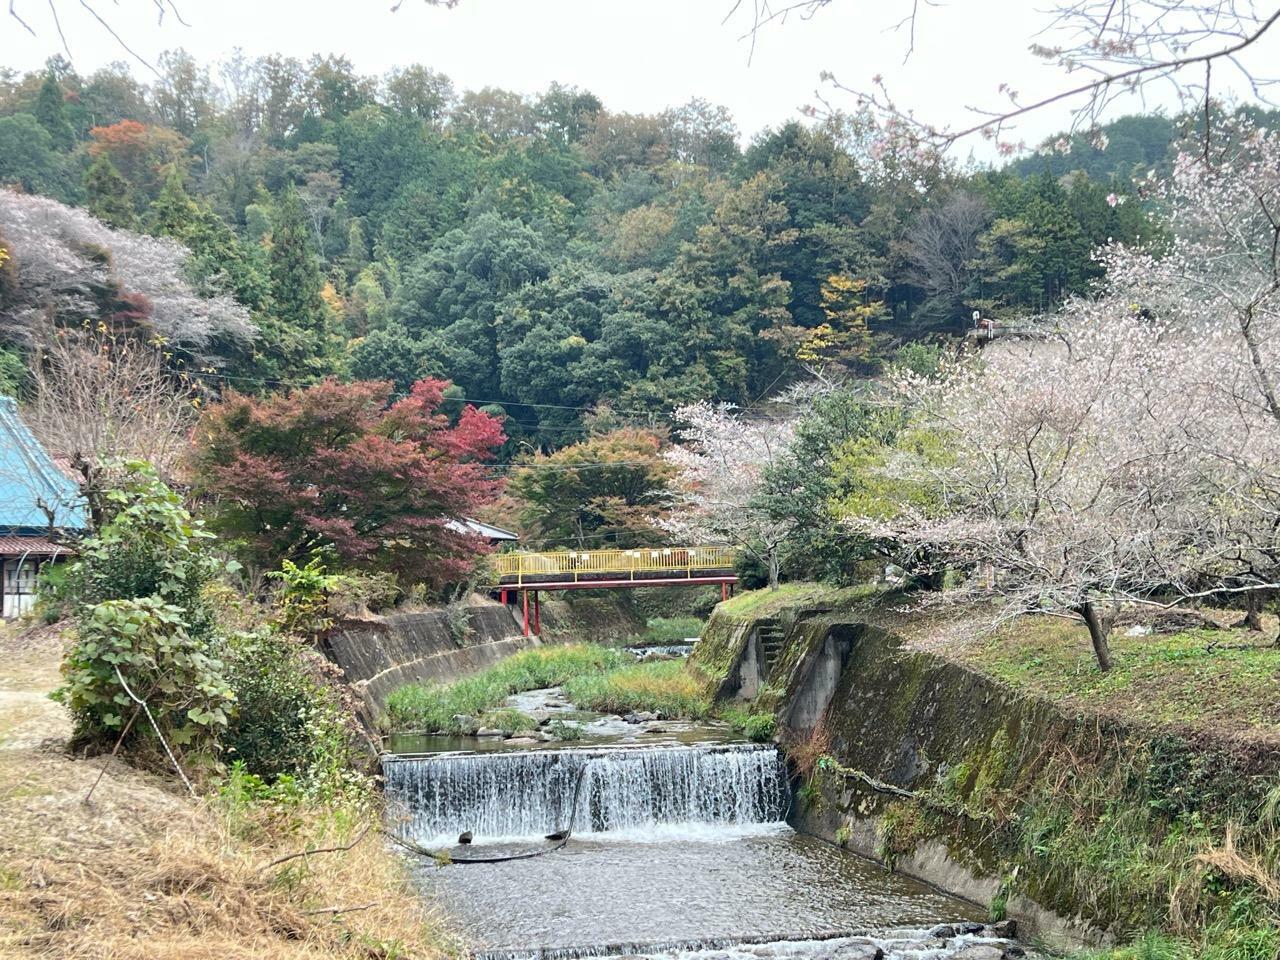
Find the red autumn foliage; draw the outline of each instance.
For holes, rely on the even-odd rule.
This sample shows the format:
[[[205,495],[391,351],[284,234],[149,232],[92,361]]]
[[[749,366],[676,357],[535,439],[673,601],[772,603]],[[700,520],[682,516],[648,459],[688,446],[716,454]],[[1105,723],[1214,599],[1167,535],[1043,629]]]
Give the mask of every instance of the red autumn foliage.
[[[351,567],[397,572],[406,581],[436,585],[463,578],[488,545],[449,527],[449,521],[472,514],[499,494],[501,487],[484,462],[504,440],[500,422],[468,405],[454,423],[440,410],[447,381],[423,380],[414,385],[409,396],[393,402],[391,381],[370,381],[345,384],[329,379],[310,387],[260,398],[231,393],[205,413],[197,430],[194,464],[199,492],[210,501],[214,528],[243,542],[252,560],[272,569],[284,558],[300,560],[316,547],[328,545]]]
[[[187,149],[190,141],[166,127],[148,125],[134,120],[125,119],[111,125],[94,127],[90,131],[89,154],[96,157],[106,154],[128,183],[135,188],[153,191],[162,180],[162,172],[174,167],[183,170],[188,160]]]

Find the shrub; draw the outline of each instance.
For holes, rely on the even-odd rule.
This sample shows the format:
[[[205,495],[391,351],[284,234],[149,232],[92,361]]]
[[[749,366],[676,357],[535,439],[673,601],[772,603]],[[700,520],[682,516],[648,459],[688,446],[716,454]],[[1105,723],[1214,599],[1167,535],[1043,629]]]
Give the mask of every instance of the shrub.
[[[132,740],[148,734],[148,722],[128,722],[137,709],[129,691],[146,702],[150,718],[171,745],[210,749],[227,722],[236,700],[221,660],[212,655],[208,643],[189,634],[183,610],[156,597],[104,601],[87,607],[80,619],[78,640],[68,654],[63,666],[65,683],[58,693],[73,715],[77,739],[90,740],[122,733],[126,727]]]
[[[298,640],[268,631],[235,636],[229,646],[229,680],[237,695],[237,709],[222,738],[227,758],[247,773],[269,784],[299,778],[308,789],[324,792],[343,780],[342,772],[355,765],[359,749],[358,734],[337,690],[327,676],[328,663]]]
[[[226,677],[222,643],[215,633],[216,616],[203,590],[226,567],[207,550],[210,537],[148,463],[114,464],[119,483],[101,494],[102,516],[98,529],[82,543],[79,557],[67,571],[64,583],[65,602],[75,611],[79,634],[63,665],[65,683],[57,695],[72,710],[76,738],[83,742],[113,739],[127,731],[130,745],[152,735],[151,722],[171,745],[212,754],[235,702]],[[125,685],[146,702],[152,718],[129,722],[136,706]]]

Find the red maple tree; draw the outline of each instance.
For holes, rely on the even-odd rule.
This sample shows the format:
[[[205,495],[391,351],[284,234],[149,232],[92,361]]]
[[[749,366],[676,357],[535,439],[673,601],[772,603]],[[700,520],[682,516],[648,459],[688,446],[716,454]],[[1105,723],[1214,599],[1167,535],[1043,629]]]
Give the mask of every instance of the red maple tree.
[[[437,585],[462,578],[487,548],[486,542],[461,532],[453,522],[472,513],[498,496],[501,487],[484,461],[505,440],[499,420],[468,405],[454,421],[440,409],[448,381],[424,380],[414,384],[409,395],[393,402],[390,381],[343,383],[328,379],[308,388],[257,398],[230,392],[204,415],[197,430],[194,459],[197,491],[208,500],[214,529],[241,542],[250,559],[272,569],[284,558],[299,560],[318,547],[331,546],[349,567],[396,572],[407,581]]]

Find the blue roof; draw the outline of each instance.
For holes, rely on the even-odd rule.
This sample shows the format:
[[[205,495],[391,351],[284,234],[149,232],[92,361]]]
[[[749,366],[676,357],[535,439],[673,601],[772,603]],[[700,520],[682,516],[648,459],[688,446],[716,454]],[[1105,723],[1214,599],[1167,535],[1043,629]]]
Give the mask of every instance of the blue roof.
[[[80,530],[87,527],[87,517],[84,503],[75,484],[58,467],[20,418],[16,403],[11,397],[0,396],[0,533],[39,535],[47,534],[51,525],[48,510],[53,511],[53,526],[65,530]]]

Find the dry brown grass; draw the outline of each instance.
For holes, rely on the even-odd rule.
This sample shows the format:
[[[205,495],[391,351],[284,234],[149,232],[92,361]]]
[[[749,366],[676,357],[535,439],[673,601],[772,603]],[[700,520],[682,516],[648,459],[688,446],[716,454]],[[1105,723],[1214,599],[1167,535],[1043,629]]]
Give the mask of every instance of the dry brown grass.
[[[783,738],[788,759],[792,762],[798,775],[806,782],[810,780],[821,758],[830,754],[832,750],[832,740],[825,716],[818,720],[812,729],[799,735],[793,735],[790,731],[784,732]]]
[[[70,960],[254,960],[435,958],[458,952],[442,922],[410,887],[403,864],[372,829],[350,851],[313,854],[263,869],[274,859],[295,851],[344,843],[378,821],[377,810],[358,815],[324,806],[229,805],[216,799],[194,804],[165,779],[114,763],[86,805],[84,798],[105,760],[69,757],[57,736],[67,728],[58,706],[43,702],[62,723],[44,726],[54,739],[1,735],[17,700],[0,701],[0,957],[55,957]],[[7,692],[38,694],[56,673],[40,670],[7,677]]]
[[[207,809],[191,812],[147,843],[19,855],[9,860],[0,894],[0,944],[36,956],[91,960],[194,960],[198,958],[435,958],[448,951],[440,926],[406,884],[401,867],[371,833],[350,851],[312,855],[263,870],[281,852],[344,841],[347,831],[321,830],[309,838],[302,835],[319,821],[296,813],[251,842],[231,836],[223,819]]]

